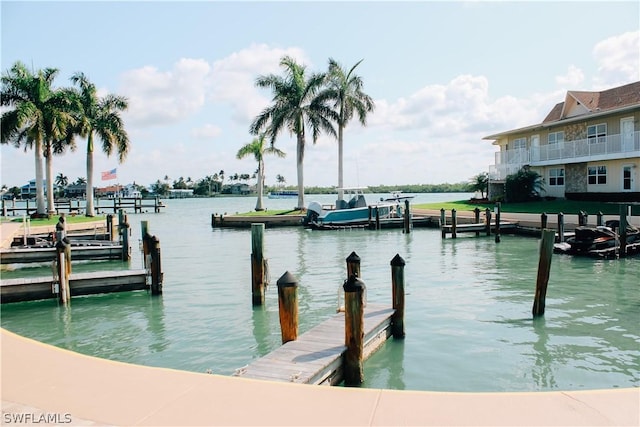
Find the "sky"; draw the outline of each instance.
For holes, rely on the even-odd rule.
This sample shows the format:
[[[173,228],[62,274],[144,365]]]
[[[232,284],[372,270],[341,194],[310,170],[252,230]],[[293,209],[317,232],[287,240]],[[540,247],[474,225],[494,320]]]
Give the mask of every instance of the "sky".
[[[180,178],[196,180],[223,170],[226,176],[254,172],[258,166],[253,158],[236,159],[238,150],[254,138],[248,131],[252,120],[271,103],[272,92],[255,86],[257,76],[283,73],[278,61],[285,55],[293,56],[310,73],[326,71],[330,57],[348,69],[362,59],[355,72],[364,80],[363,89],[376,103],[364,127],[355,119],[344,129],[344,186],[457,183],[467,181],[493,164],[496,148],[484,136],[541,122],[556,103],[563,101],[567,90],[600,91],[640,80],[640,1],[531,1],[412,1],[404,2],[362,1],[228,1],[77,1],[0,1],[1,32],[1,67],[3,74],[18,60],[37,70],[50,67],[60,69],[54,86],[69,87],[71,74],[81,71],[98,87],[100,95],[115,94],[129,98],[129,109],[121,114],[132,146],[123,163],[96,150],[94,185],[103,187],[116,181],[101,181],[100,173],[117,167],[117,182],[149,185],[168,176],[171,182]],[[307,140],[304,163],[304,186],[337,186],[337,140],[323,134],[315,144]],[[1,185],[20,186],[35,178],[34,152],[1,145]],[[283,132],[274,145],[288,154],[284,159],[266,156],[266,185],[276,185],[276,175],[282,175],[289,186],[297,184],[295,136]],[[54,157],[53,175],[63,174],[72,182],[86,175],[86,140],[77,140],[77,151]]]

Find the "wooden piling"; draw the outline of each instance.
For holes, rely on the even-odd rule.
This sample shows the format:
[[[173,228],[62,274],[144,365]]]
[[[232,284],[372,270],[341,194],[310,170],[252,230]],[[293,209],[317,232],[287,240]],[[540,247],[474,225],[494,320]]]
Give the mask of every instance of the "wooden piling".
[[[252,301],[253,305],[263,305],[265,293],[264,289],[266,280],[265,279],[264,243],[263,239],[264,235],[265,223],[252,223],[251,226],[252,246],[251,261],[252,285]]]
[[[148,245],[149,245],[150,262],[151,280],[151,291],[152,295],[158,295],[162,294],[163,288],[163,274],[161,264],[161,252],[159,240],[156,236],[150,236]]]
[[[597,214],[597,226],[603,226],[604,224],[603,218],[603,214],[600,210]]]
[[[119,221],[118,226],[120,234],[122,245],[122,261],[129,261],[130,259],[129,242],[130,226],[128,222],[127,216],[121,208],[119,211]]]
[[[565,241],[564,234],[564,215],[561,211],[559,214],[558,212],[558,242],[563,242]]]
[[[452,238],[457,238],[457,213],[456,209],[452,209],[452,221],[451,230]]]
[[[440,210],[440,219],[441,235],[442,239],[445,239],[446,237],[446,233],[445,229],[446,223],[446,217],[445,210],[446,209],[442,208]]]
[[[344,381],[346,386],[360,386],[364,380],[363,366],[364,334],[364,297],[365,283],[352,274],[344,283],[343,287],[345,294],[345,345],[347,348],[344,354]]]
[[[347,273],[347,278],[353,275],[357,277],[361,277],[360,268],[361,259],[354,250],[346,259]]]
[[[298,292],[297,294],[298,281],[290,272],[286,271],[277,281],[278,292],[279,314],[281,330],[282,345],[287,342],[296,340],[298,335]]]
[[[410,205],[408,200],[405,200],[404,204],[405,204],[404,214],[403,219],[404,228],[403,231],[406,235],[410,233],[411,226],[411,222]]]
[[[142,241],[143,263],[145,269],[150,269],[150,247],[149,240],[150,236],[149,232],[148,221],[141,221],[141,237]]]
[[[546,229],[542,231],[542,238],[540,244],[540,252],[534,302],[532,312],[533,316],[536,317],[544,315],[546,294],[550,271],[551,261],[555,239],[555,231]]]
[[[114,227],[113,220],[114,219],[112,214],[107,214],[106,218],[106,222],[107,232],[109,236],[110,241],[114,241],[116,237],[116,231]]]
[[[490,236],[491,234],[491,219],[492,215],[491,214],[491,210],[488,208],[486,208],[485,211],[485,216],[486,224],[485,222],[486,228],[486,236]]]
[[[547,226],[548,220],[548,216],[546,212],[543,212],[541,215],[541,230],[543,230],[548,227]]]
[[[496,202],[496,216],[495,237],[495,243],[499,243],[501,238],[500,235],[500,227],[501,207],[501,202]]]
[[[395,311],[391,318],[391,331],[394,338],[400,339],[405,337],[404,322],[405,291],[404,288],[404,270],[405,262],[399,254],[398,254],[391,260],[392,290],[392,306]]]
[[[476,224],[479,224],[480,222],[480,210],[477,206],[474,210],[474,219]],[[475,231],[476,236],[477,238],[480,234],[480,231]]]
[[[380,216],[379,209],[377,206],[375,209],[375,216],[376,226],[376,230],[380,230],[381,229]]]
[[[620,205],[619,212],[620,212],[619,225],[618,236],[619,234],[619,245],[620,243],[619,252],[619,257],[626,257],[627,235],[627,205]]]
[[[59,290],[58,298],[60,303],[65,305],[69,304],[71,295],[70,294],[69,277],[71,273],[71,248],[70,243],[66,237],[61,237],[56,244],[56,253],[58,281],[59,285],[58,292]]]

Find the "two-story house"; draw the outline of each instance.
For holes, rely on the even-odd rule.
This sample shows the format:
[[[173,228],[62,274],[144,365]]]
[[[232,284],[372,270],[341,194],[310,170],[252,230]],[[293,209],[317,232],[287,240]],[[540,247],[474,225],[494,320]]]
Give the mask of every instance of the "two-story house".
[[[489,169],[489,198],[495,198],[503,194],[505,179],[525,166],[540,174],[544,184],[543,195],[576,200],[617,201],[631,201],[640,202],[640,81],[630,84],[598,92],[568,91],[564,100],[553,107],[541,123],[488,136],[483,139],[492,141],[500,150],[495,153],[495,163]]]

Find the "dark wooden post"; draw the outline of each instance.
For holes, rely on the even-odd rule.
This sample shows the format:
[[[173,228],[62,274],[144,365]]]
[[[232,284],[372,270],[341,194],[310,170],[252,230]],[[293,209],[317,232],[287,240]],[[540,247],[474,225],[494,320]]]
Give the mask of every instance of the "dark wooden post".
[[[452,238],[457,238],[457,213],[456,209],[452,209],[452,214],[451,212],[452,218],[451,230]]]
[[[399,254],[398,254],[391,260],[392,290],[392,306],[395,311],[391,319],[391,331],[394,338],[405,338],[404,321],[405,291],[404,288],[404,270],[405,262]]]
[[[364,380],[363,366],[364,334],[364,291],[366,287],[363,281],[352,275],[344,282],[343,287],[345,294],[345,345],[347,348],[344,354],[344,381],[346,386],[354,386],[361,385]]]
[[[348,278],[353,275],[359,278],[361,277],[361,271],[360,267],[361,263],[361,259],[354,250],[346,259],[347,273],[346,277]],[[365,288],[364,303],[366,306],[366,290]]]
[[[446,224],[446,217],[445,210],[446,209],[442,208],[440,210],[440,221],[441,233],[442,239],[445,239],[446,237],[446,232],[445,228]]]
[[[113,215],[109,213],[106,217],[106,226],[110,241],[114,241],[115,240],[116,232],[114,226]]]
[[[149,232],[148,221],[141,221],[141,232],[143,255],[143,264],[146,270],[150,268],[150,243],[149,241],[151,236]]]
[[[474,210],[474,221],[476,224],[480,224],[480,210],[477,206]],[[476,237],[478,237],[480,233],[479,231],[476,231]]]
[[[588,221],[588,216],[586,212],[584,211],[579,211],[578,216],[578,225],[581,226],[586,226]]]
[[[156,236],[150,236],[148,244],[149,246],[151,278],[151,291],[152,295],[158,295],[162,294],[163,288],[163,274],[161,264],[161,252],[159,240]]]
[[[277,281],[278,292],[279,314],[281,330],[282,345],[287,342],[296,340],[298,335],[298,298],[297,293],[298,281],[290,272],[286,271]]]
[[[626,257],[627,235],[627,205],[620,205],[619,212],[620,212],[619,227],[618,233],[620,242],[619,255],[621,257]]]
[[[2,201],[2,216],[5,217],[7,216],[7,209],[6,202],[3,198]]]
[[[546,294],[550,271],[551,261],[553,250],[553,246],[555,239],[555,231],[546,229],[542,231],[542,238],[540,244],[540,252],[538,269],[534,302],[532,313],[534,317],[536,317],[544,315]]]
[[[411,218],[409,201],[405,199],[405,205],[403,221],[404,221],[404,227],[403,232],[407,234],[411,233],[410,232],[411,226]]]
[[[119,220],[118,227],[120,232],[122,247],[122,261],[130,261],[129,244],[129,240],[130,226],[127,217],[124,213],[123,209],[119,209]]]
[[[558,212],[558,242],[563,242],[565,241],[564,234],[564,215],[561,211],[559,214]]]
[[[603,214],[600,210],[597,214],[597,226],[603,226],[604,224],[603,218]]]
[[[63,237],[63,232],[58,232],[57,235],[58,239],[56,244],[57,264],[57,270],[59,281],[59,293],[58,295],[60,304],[69,304],[71,295],[70,292],[69,278],[71,273],[71,248],[69,240],[65,237]]]
[[[252,246],[251,261],[252,285],[252,301],[253,305],[264,305],[265,272],[264,265],[264,243],[263,239],[265,226],[264,223],[252,223],[251,226]]]
[[[496,202],[496,217],[495,238],[495,242],[498,243],[500,242],[500,226],[501,208],[501,204],[500,202]]]
[[[368,207],[368,228],[371,229],[373,228],[373,220],[372,222],[373,217],[372,212],[373,208],[370,204]]]
[[[490,236],[491,234],[491,219],[492,215],[491,214],[491,210],[488,208],[485,209],[486,229],[486,236]]]
[[[380,230],[381,228],[380,221],[380,217],[379,208],[377,207],[375,207],[375,214],[376,226],[376,230]]]
[[[543,212],[541,215],[541,231],[547,228],[548,218],[548,216],[546,212]]]

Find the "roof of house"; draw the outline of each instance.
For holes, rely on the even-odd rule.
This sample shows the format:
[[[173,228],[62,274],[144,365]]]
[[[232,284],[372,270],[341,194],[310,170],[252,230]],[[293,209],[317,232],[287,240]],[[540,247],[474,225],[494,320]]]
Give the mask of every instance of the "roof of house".
[[[594,116],[608,114],[640,106],[640,81],[598,92],[592,91],[568,91],[565,97],[565,101],[559,103],[554,106],[541,123],[488,136],[482,139],[489,140],[495,140],[502,136],[513,133],[538,129],[550,126],[560,121],[571,121],[571,119],[584,120],[584,115],[592,115]]]

